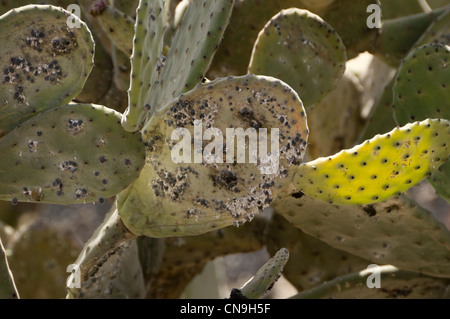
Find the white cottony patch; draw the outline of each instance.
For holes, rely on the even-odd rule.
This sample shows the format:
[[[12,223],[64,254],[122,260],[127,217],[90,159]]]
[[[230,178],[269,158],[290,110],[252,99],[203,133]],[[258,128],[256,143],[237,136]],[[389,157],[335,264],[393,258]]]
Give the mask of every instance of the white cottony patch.
[[[230,164],[237,163],[251,163],[257,165],[262,174],[277,174],[279,170],[279,128],[271,128],[270,133],[270,153],[268,149],[268,132],[267,128],[248,128],[245,130],[242,128],[227,128],[226,133],[225,144],[223,133],[220,129],[212,127],[207,128],[204,132],[202,121],[194,120],[194,135],[193,139],[189,130],[185,128],[177,128],[172,131],[171,138],[172,141],[179,141],[171,148],[171,158],[174,163],[192,163],[221,164],[225,162]],[[205,141],[210,141],[207,145],[203,146]]]

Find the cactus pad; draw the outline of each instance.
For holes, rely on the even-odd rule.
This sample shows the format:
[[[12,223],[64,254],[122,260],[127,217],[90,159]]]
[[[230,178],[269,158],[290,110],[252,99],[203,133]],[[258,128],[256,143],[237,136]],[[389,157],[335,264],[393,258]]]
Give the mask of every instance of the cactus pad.
[[[232,10],[234,0],[213,0],[209,1],[190,1],[178,25],[177,30],[173,36],[172,43],[167,55],[163,55],[163,47],[165,22],[163,1],[157,1],[152,6],[149,1],[141,1],[136,22],[136,30],[132,60],[132,78],[129,95],[130,105],[124,114],[123,125],[125,129],[131,131],[139,128],[150,119],[153,114],[178,95],[191,89],[202,80],[206,71],[221,40]]]
[[[317,159],[299,166],[295,178],[295,183],[300,190],[310,196],[332,203],[347,205],[366,204],[385,200],[392,196],[400,194],[418,183],[445,162],[449,156],[448,140],[450,136],[450,124],[448,120],[432,119],[403,126],[383,135],[379,135],[351,149],[342,151],[330,157]]]
[[[335,85],[345,70],[346,54],[344,45],[335,30],[318,16],[311,13],[309,11],[292,8],[280,12],[271,19],[260,33],[254,47],[248,70],[251,73],[273,76],[284,81],[297,91],[305,106],[310,106],[320,101]]]
[[[415,48],[428,43],[440,43],[450,45],[450,5],[446,11],[441,14],[428,28],[426,31],[417,42],[415,45]]]
[[[384,202],[361,206],[341,206],[314,199],[298,192],[287,196],[280,196],[272,205],[276,211],[281,214],[291,223],[306,233],[323,241],[335,248],[343,250],[377,264],[391,264],[401,269],[417,272],[432,276],[450,278],[450,271],[448,265],[450,261],[450,233],[445,226],[434,219],[432,214],[415,205],[403,195],[399,197],[393,197]]]
[[[29,5],[18,9],[14,9],[0,17],[0,41],[4,44],[0,49],[0,69],[1,73],[0,90],[0,131],[8,132],[18,124],[45,110],[67,103],[80,92],[86,80],[93,65],[94,43],[90,32],[85,24],[65,10],[50,5]],[[81,28],[69,28],[66,22],[69,17],[76,19],[80,22]]]
[[[383,24],[381,36],[378,38],[376,47],[371,51],[378,56],[388,64],[397,68],[403,58],[404,58],[430,26],[440,15],[446,11],[444,7],[430,12],[422,13],[409,16],[392,19],[383,21]]]
[[[0,200],[46,202],[64,204],[90,202],[94,202],[114,195],[125,188],[138,177],[140,169],[143,168],[145,151],[139,133],[128,133],[123,131],[120,124],[120,114],[103,106],[78,104],[58,107],[38,115],[20,125],[0,140],[0,152],[9,155],[1,157],[0,184]]]
[[[450,46],[439,44],[426,44],[410,52],[399,68],[395,84],[393,89],[394,95],[394,110],[396,119],[400,126],[409,122],[421,120],[428,118],[439,118],[450,119],[450,108],[448,104],[450,100],[450,71],[447,66],[450,62]]]
[[[447,102],[450,101],[450,73],[448,69],[448,64],[450,61],[450,46],[442,44],[432,44],[426,44],[417,48],[410,52],[400,67],[398,73],[394,87],[394,111],[396,119],[399,124],[414,120],[421,120],[425,118],[436,117],[450,119],[450,109]],[[439,168],[439,170],[433,173],[429,180],[435,188],[438,194],[448,200],[450,200],[449,182],[450,178],[450,164],[446,163]],[[435,23],[440,23],[440,19]]]
[[[134,35],[134,26],[135,22],[133,18],[117,9],[107,5],[104,0],[98,0],[90,8],[90,14],[97,18],[98,23],[114,45],[128,56],[132,55],[132,50],[133,44],[132,40]]]
[[[367,19],[370,13],[367,13],[367,9],[369,5],[374,4],[380,5],[380,1],[376,0],[360,0],[356,1],[352,0],[337,0],[329,5],[321,16],[326,21],[335,29],[340,36],[346,48],[348,60],[355,57],[359,54],[373,48],[380,33],[380,29],[376,28],[369,28],[367,25]]]
[[[254,277],[245,284],[240,290],[242,295],[249,299],[256,299],[262,297],[266,292],[270,290],[281,275],[281,273],[289,258],[289,252],[286,248],[282,248],[257,271]]]
[[[160,237],[176,235],[194,235],[233,224],[240,225],[267,207],[283,186],[290,184],[297,165],[302,161],[308,134],[304,109],[298,96],[290,87],[278,80],[270,77],[248,75],[243,77],[219,79],[199,86],[168,104],[164,111],[155,114],[152,120],[143,132],[147,148],[147,157],[146,164],[139,178],[127,192],[119,195],[118,208],[125,225],[137,235],[144,234],[151,237]],[[271,151],[271,137],[276,138],[271,128],[279,128],[279,163],[278,167],[269,162],[263,163],[259,146],[259,160],[250,162],[248,154],[258,154],[253,151],[242,151],[242,144],[227,152],[226,140],[230,145],[234,138],[225,136],[228,128],[252,129],[267,129],[267,152]],[[195,150],[187,133],[194,137],[198,128],[205,134],[209,128],[221,130],[223,140],[219,141],[220,132],[208,138],[224,148],[209,149],[210,153],[205,156]],[[172,150],[177,147],[182,135],[172,139],[175,128],[185,129],[183,139],[191,153],[186,155],[187,161],[175,162]],[[211,143],[205,138],[197,143],[204,155]],[[241,154],[245,156],[243,164],[235,154]],[[207,160],[212,159],[209,154],[217,158],[208,164]],[[254,149],[252,145],[247,144],[246,149]],[[188,150],[183,149],[183,157]],[[196,128],[195,123],[202,124]],[[277,152],[272,150],[274,157]],[[181,153],[178,149],[176,156]]]

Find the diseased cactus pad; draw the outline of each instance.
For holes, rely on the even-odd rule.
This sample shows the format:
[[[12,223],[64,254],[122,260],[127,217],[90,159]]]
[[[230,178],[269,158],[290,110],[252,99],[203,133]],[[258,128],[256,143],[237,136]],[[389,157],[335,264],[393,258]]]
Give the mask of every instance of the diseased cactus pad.
[[[298,193],[294,193],[289,196],[280,196],[273,204],[275,211],[283,215],[290,223],[299,228],[307,234],[319,239],[338,249],[343,250],[377,264],[391,264],[402,269],[422,273],[432,276],[450,278],[450,270],[448,266],[450,259],[450,233],[446,227],[435,219],[431,213],[426,211],[407,199],[404,195],[393,197],[383,202],[360,206],[341,206],[314,199]]]
[[[96,105],[71,105],[58,107],[42,113],[23,123],[0,140],[0,154],[8,154],[0,157],[0,200],[43,202],[62,204],[93,202],[112,196],[124,189],[137,178],[144,163],[145,150],[139,133],[128,133],[123,130],[120,123],[121,114],[105,107]]]
[[[239,225],[248,220],[268,206],[282,187],[291,183],[295,169],[302,161],[308,135],[305,112],[299,97],[289,86],[271,77],[249,75],[242,77],[221,79],[201,85],[170,103],[160,112],[155,114],[148,126],[143,132],[147,148],[146,164],[139,178],[128,191],[119,195],[118,206],[121,217],[128,228],[136,234],[157,237],[198,234],[233,224]],[[232,128],[238,137],[231,137]],[[264,163],[266,153],[271,159]],[[254,136],[256,140],[250,141],[249,136]],[[266,141],[263,133],[267,129]],[[266,146],[267,153],[260,146]],[[242,129],[241,138],[238,130]],[[249,153],[254,160],[249,159]]]
[[[248,69],[250,73],[267,75],[276,77],[284,81],[297,91],[306,107],[320,101],[328,92],[332,90],[345,71],[346,53],[345,48],[339,36],[333,28],[319,17],[305,10],[291,8],[280,12],[271,19],[260,33],[253,49],[251,60]]]
[[[352,204],[366,204],[385,200],[392,196],[397,195],[415,185],[434,171],[449,158],[449,149],[447,142],[450,137],[450,124],[448,120],[430,119],[424,121],[406,125],[383,135],[378,135],[360,145],[348,150],[344,150],[330,157],[317,159],[299,166],[295,178],[295,183],[300,190],[310,196],[332,203],[347,205]]]
[[[93,65],[94,43],[90,32],[85,24],[65,10],[50,5],[29,5],[18,9],[14,9],[0,17],[0,40],[2,44],[0,51],[0,131],[8,132],[18,124],[28,119],[37,113],[67,103],[80,92]],[[68,17],[80,23],[80,28],[68,28],[67,23]]]

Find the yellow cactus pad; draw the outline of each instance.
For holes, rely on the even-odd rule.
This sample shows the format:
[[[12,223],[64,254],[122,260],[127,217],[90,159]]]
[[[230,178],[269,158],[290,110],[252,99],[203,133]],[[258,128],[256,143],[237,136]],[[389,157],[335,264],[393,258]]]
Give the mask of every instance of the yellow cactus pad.
[[[421,122],[410,123],[400,128],[396,128],[390,132],[383,135],[378,135],[351,149],[342,151],[330,157],[319,158],[299,166],[294,178],[294,182],[298,189],[307,195],[331,203],[349,205],[365,204],[383,201],[393,196],[398,195],[418,183],[434,171],[449,158],[449,148],[447,142],[450,137],[450,122],[442,119],[428,119]]]

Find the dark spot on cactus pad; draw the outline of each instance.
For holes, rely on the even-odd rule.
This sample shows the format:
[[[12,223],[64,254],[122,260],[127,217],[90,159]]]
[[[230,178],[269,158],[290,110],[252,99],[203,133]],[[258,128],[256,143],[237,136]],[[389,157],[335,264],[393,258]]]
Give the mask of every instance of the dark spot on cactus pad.
[[[370,217],[376,216],[377,212],[374,207],[373,205],[366,205],[368,206],[364,206],[363,209],[367,214]]]
[[[101,156],[99,159],[100,163],[105,163],[107,160],[105,156]]]
[[[66,35],[67,36],[56,37],[51,40],[51,44],[52,50],[53,55],[64,55],[70,53],[70,51],[78,45],[76,41],[76,39],[74,33],[67,28],[65,31]]]
[[[175,174],[168,171],[162,169],[158,171],[158,178],[152,181],[152,188],[156,196],[163,197],[168,197],[173,200],[177,200],[183,193],[185,188],[188,187],[187,179],[190,172],[189,168],[180,168]]]
[[[227,188],[229,190],[238,192],[239,191],[236,187],[238,180],[238,179],[235,173],[229,170],[222,170],[218,176],[212,176],[212,179],[214,183],[214,187],[216,185]]]
[[[13,198],[11,202],[11,203],[13,206],[17,205],[18,201],[18,199],[17,198]]]
[[[291,194],[292,197],[298,199],[300,199],[304,194],[305,193],[298,191],[300,192],[298,192]]]

